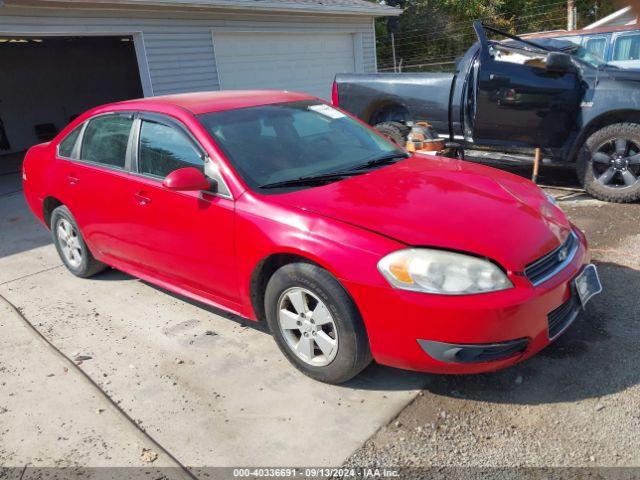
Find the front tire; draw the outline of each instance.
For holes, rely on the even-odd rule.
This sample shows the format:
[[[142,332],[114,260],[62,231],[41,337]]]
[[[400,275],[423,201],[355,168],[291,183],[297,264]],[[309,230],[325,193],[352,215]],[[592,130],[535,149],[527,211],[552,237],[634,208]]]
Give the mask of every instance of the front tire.
[[[88,248],[73,216],[66,206],[59,206],[52,212],[50,225],[54,243],[59,255],[68,270],[76,276],[83,278],[87,278],[92,276],[107,268],[108,266],[96,260]]]
[[[577,171],[579,180],[587,192],[595,198],[608,202],[625,203],[634,202],[640,200],[640,124],[630,123],[618,123],[606,126],[595,132],[586,140],[578,155],[577,162]]]
[[[295,263],[283,266],[273,274],[268,283],[265,294],[265,307],[267,322],[279,348],[293,365],[305,374],[315,379],[326,383],[337,384],[345,382],[355,376],[370,363],[371,358],[366,331],[359,313],[352,299],[336,279],[327,271],[315,265],[307,263]]]

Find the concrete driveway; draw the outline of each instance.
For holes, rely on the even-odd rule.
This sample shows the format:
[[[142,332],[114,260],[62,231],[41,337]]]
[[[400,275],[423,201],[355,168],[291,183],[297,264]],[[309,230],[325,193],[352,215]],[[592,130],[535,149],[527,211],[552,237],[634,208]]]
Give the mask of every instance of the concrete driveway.
[[[338,466],[409,403],[426,381],[425,376],[373,365],[351,383],[338,387],[312,381],[290,366],[262,326],[180,298],[112,269],[86,281],[73,277],[60,263],[48,233],[26,208],[17,175],[0,175],[0,382],[3,394],[0,398],[0,466],[131,466],[142,465],[165,466]],[[67,359],[84,358],[74,364]],[[11,309],[13,304],[24,317]]]

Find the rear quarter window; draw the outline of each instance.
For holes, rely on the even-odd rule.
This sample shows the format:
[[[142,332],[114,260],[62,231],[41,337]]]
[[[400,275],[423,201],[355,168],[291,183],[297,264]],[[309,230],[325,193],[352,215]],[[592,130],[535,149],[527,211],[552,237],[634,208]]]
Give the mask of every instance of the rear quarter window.
[[[81,131],[82,126],[79,126],[66,136],[60,143],[58,148],[58,152],[59,156],[67,158],[73,158],[73,152],[78,138]]]

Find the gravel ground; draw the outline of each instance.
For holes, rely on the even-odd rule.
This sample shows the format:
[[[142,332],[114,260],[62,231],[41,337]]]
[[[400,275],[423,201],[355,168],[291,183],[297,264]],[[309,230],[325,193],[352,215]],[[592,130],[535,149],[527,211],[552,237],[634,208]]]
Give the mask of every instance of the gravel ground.
[[[560,339],[533,358],[509,369],[494,373],[471,376],[427,376],[427,388],[389,424],[381,429],[346,462],[346,466],[390,466],[401,467],[452,466],[475,467],[554,466],[559,467],[640,466],[640,311],[637,291],[640,284],[640,205],[606,204],[569,189],[576,187],[573,172],[560,169],[557,176],[551,166],[541,172],[559,188],[548,188],[571,219],[586,232],[605,291],[591,301],[585,316],[574,324]],[[519,165],[512,170],[519,174],[530,170]]]

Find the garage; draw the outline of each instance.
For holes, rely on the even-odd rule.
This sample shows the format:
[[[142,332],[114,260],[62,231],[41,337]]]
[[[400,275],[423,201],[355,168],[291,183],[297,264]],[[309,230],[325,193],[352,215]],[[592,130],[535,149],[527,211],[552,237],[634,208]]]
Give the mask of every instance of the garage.
[[[66,126],[72,118],[97,105],[133,98],[190,92],[230,89],[281,89],[307,92],[329,100],[332,81],[337,72],[376,72],[375,18],[400,15],[401,10],[365,0],[295,0],[246,0],[235,2],[224,0],[102,0],[98,2],[71,0],[0,0],[0,172],[18,172],[24,152],[33,145],[49,139]]]
[[[143,95],[133,36],[12,36],[0,38],[0,63],[4,72],[0,77],[0,154],[22,152],[34,144],[50,140],[75,117],[91,107],[104,103],[139,97]]]
[[[303,33],[214,33],[214,44],[219,80],[222,89],[285,89],[306,92],[326,99],[330,98],[332,81],[336,73],[349,73],[357,71],[359,61],[355,56],[357,35],[346,33],[307,34]]]

